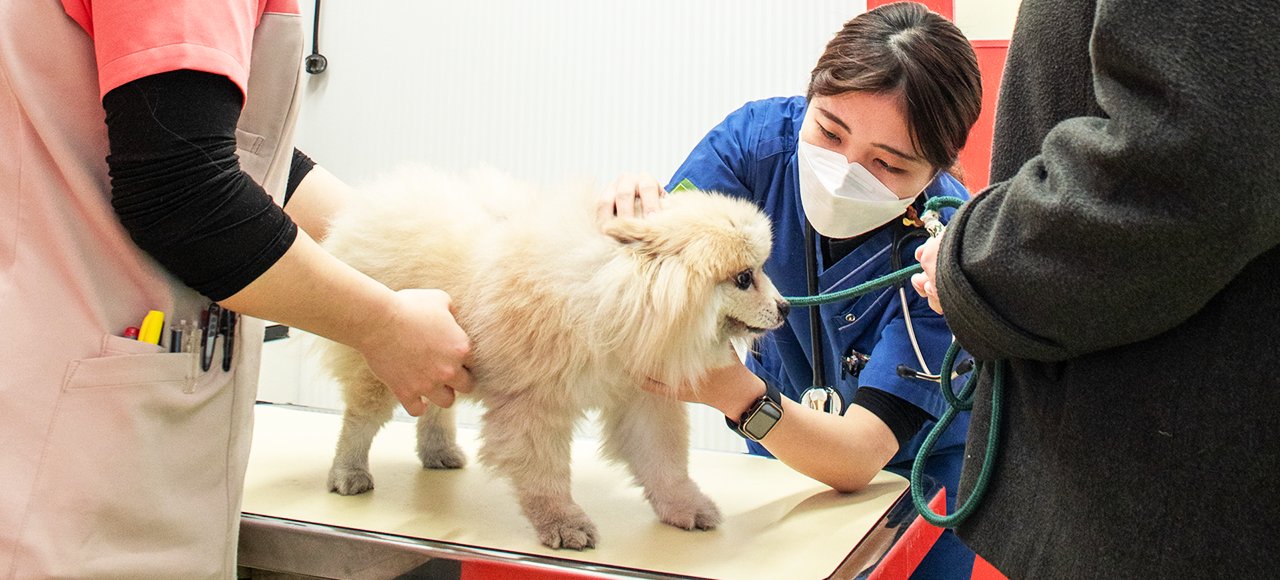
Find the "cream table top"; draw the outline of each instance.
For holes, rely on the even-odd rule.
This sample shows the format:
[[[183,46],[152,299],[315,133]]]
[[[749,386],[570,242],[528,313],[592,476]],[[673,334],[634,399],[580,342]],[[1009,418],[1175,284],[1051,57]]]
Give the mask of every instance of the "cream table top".
[[[622,467],[600,460],[594,439],[575,439],[573,451],[573,496],[599,526],[598,548],[581,552],[544,548],[521,513],[507,481],[493,476],[473,461],[478,447],[475,430],[459,429],[459,442],[473,462],[459,470],[424,470],[416,459],[413,423],[391,421],[375,440],[369,459],[376,489],[357,496],[344,497],[327,491],[326,480],[341,423],[340,415],[259,404],[242,509],[243,513],[570,561],[721,580],[784,578],[800,580],[827,578],[908,487],[906,479],[884,471],[860,492],[845,495],[791,470],[779,461],[750,455],[694,450],[690,454],[690,475],[718,505],[726,518],[717,531],[688,532],[660,523]]]

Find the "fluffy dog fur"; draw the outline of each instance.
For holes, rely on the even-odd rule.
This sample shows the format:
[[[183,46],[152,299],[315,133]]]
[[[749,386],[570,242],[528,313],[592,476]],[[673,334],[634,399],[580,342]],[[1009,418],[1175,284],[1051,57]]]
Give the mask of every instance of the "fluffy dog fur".
[[[761,269],[771,247],[770,221],[751,203],[712,193],[683,192],[665,197],[662,210],[647,219],[614,219],[603,235],[594,223],[594,196],[591,184],[544,192],[490,172],[459,177],[410,166],[366,188],[364,202],[336,219],[324,246],[341,259],[392,288],[439,288],[452,295],[459,323],[473,341],[475,389],[471,396],[484,406],[479,461],[510,481],[540,541],[551,548],[593,548],[597,529],[570,495],[570,448],[575,426],[589,408],[600,410],[603,456],[626,464],[661,521],[685,529],[713,529],[721,520],[720,512],[688,476],[688,427],[684,404],[643,391],[639,383],[647,376],[667,384],[698,380],[707,368],[730,363],[732,340],[749,340],[783,323],[788,306]],[[373,437],[390,418],[398,401],[368,369],[358,351],[326,342],[325,364],[343,387],[346,411],[328,486],[344,496],[373,488],[367,457]],[[459,468],[467,461],[456,442],[452,411],[431,406],[418,421],[418,454],[425,468]]]

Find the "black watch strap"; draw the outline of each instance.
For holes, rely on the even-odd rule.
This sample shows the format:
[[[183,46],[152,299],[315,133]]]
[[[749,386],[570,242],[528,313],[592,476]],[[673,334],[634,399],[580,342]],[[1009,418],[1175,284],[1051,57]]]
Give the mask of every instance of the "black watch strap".
[[[771,381],[762,378],[766,388],[764,396],[754,402],[750,408],[736,422],[726,416],[726,424],[741,436],[758,442],[765,437],[782,416],[782,395],[775,385]]]

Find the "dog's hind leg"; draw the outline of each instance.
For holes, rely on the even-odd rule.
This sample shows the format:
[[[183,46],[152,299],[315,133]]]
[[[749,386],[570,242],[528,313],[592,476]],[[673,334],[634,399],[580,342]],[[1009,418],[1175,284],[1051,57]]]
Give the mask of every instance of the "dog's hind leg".
[[[392,418],[394,408],[398,403],[394,395],[365,368],[351,376],[340,377],[346,406],[334,460],[328,478],[329,490],[344,495],[353,495],[365,492],[374,487],[368,464],[368,455],[374,437],[386,422]]]
[[[482,444],[479,457],[482,464],[511,481],[524,514],[534,527],[540,542],[547,547],[581,550],[594,547],[599,536],[596,527],[579,505],[572,499],[570,462],[573,430],[581,412],[559,402],[554,402],[547,398],[531,401],[517,396],[499,400],[489,399],[481,430]]]
[[[662,522],[687,530],[713,530],[723,519],[714,502],[703,493],[688,475],[688,424],[687,411],[683,403],[637,390],[637,396],[601,412],[603,448],[606,457],[625,463],[638,484],[645,490],[645,496]]]
[[[451,469],[460,468],[466,465],[467,459],[462,449],[456,442],[456,425],[452,408],[443,408],[431,403],[417,421],[417,452],[424,468],[433,469]]]

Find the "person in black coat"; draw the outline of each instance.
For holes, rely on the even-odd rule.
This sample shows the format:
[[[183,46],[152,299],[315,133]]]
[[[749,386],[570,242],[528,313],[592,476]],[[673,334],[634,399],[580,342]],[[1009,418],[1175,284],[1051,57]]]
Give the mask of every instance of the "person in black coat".
[[[1280,4],[1273,1],[1206,2],[1194,0],[1024,0],[1011,42],[997,113],[991,186],[959,211],[940,240],[920,249],[925,271],[912,282],[946,317],[960,344],[981,361],[1007,360],[1002,423],[992,479],[974,514],[956,528],[961,540],[1010,578],[1280,578],[1280,497],[1276,493],[1280,462],[1280,227]],[[987,447],[994,365],[987,365],[978,384],[960,493],[963,502],[972,490]]]

